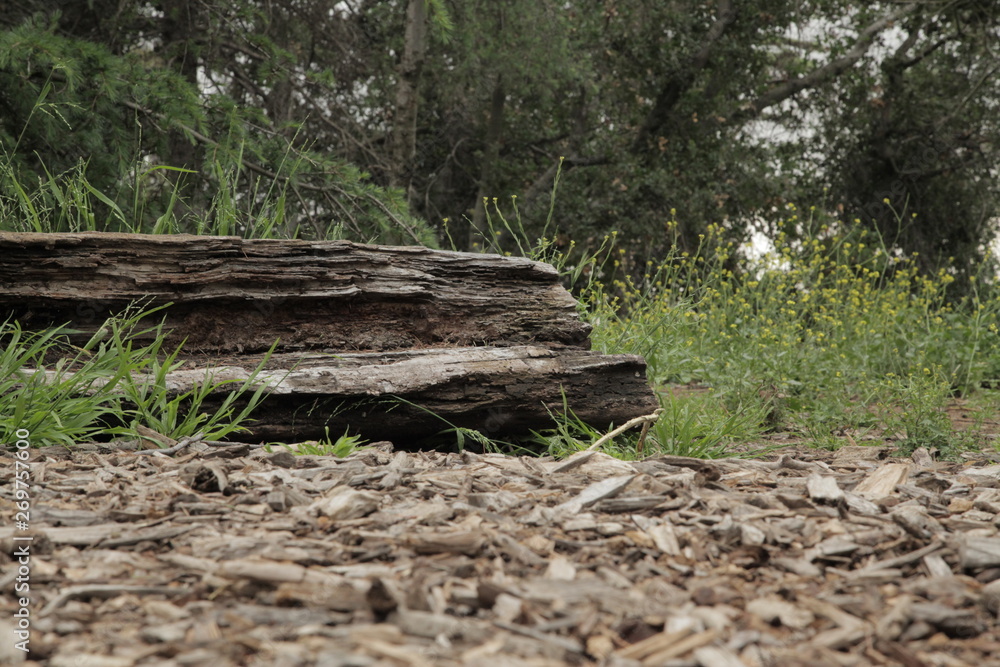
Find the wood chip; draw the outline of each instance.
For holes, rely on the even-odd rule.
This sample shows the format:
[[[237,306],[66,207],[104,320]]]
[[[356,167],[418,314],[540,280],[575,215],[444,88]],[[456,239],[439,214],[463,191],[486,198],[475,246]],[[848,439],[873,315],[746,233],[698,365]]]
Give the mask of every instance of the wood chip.
[[[959,566],[965,570],[979,570],[1000,566],[1000,537],[963,536],[958,538]]]
[[[115,453],[37,454],[45,481],[37,484],[31,530],[33,642],[48,664],[72,665],[78,657],[109,656],[135,664],[164,659],[181,664],[332,664],[377,667],[384,665],[566,665],[733,667],[759,665],[990,665],[1000,649],[1000,526],[990,511],[1000,495],[974,467],[934,461],[910,470],[904,482],[858,490],[864,480],[892,478],[881,459],[805,450],[770,461],[663,458],[621,463],[598,451],[575,455],[569,462],[490,455],[372,450],[345,459],[272,457],[251,448],[234,459],[211,458],[208,450],[176,458]],[[0,547],[12,554],[22,533],[0,526]],[[19,571],[13,562],[0,571],[0,587],[12,591]],[[0,467],[0,485],[9,484],[13,464]]]
[[[905,483],[912,465],[905,463],[886,463],[867,475],[854,489],[854,493],[872,500],[890,496],[899,484]]]
[[[830,476],[823,476],[816,474],[812,474],[807,479],[806,486],[810,499],[816,502],[834,504],[844,497],[844,493],[839,487],[835,478]]]

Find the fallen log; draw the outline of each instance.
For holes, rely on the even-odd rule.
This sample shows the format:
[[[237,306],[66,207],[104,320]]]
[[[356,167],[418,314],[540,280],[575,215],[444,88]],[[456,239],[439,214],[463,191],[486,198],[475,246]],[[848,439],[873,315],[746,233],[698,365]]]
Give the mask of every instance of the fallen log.
[[[345,241],[250,240],[235,237],[93,233],[66,234],[0,233],[0,307],[18,315],[24,327],[37,329],[67,322],[90,335],[107,317],[140,300],[154,306],[172,303],[165,323],[177,339],[186,339],[188,350],[216,353],[265,351],[279,337],[283,349],[381,351],[424,347],[531,343],[587,346],[590,327],[578,319],[575,299],[561,286],[557,271],[549,265],[521,258],[434,250],[422,247],[362,245]]]
[[[281,340],[257,380],[271,385],[270,396],[253,414],[252,437],[262,440],[294,440],[350,432],[403,443],[458,425],[498,439],[552,426],[551,415],[563,411],[564,402],[583,420],[601,429],[653,411],[659,403],[645,381],[645,362],[635,355],[605,355],[589,350],[589,326],[578,318],[576,301],[561,285],[554,267],[522,258],[352,243],[268,240],[177,235],[0,233],[0,307],[29,330],[68,323],[85,340],[110,316],[139,300],[153,307],[172,303],[163,313],[169,341],[186,340],[183,356],[195,368],[171,372],[167,387],[181,394],[211,375],[215,382],[246,379],[276,339]],[[239,383],[231,382],[212,394],[201,410],[212,410]]]
[[[638,414],[648,414],[659,406],[645,381],[643,358],[635,355],[606,355],[586,350],[566,349],[556,350],[535,346],[449,348],[382,353],[323,355],[276,355],[256,379],[271,385],[271,393],[255,414],[256,423],[250,426],[257,439],[287,441],[322,437],[326,433],[362,432],[367,438],[389,440],[401,444],[457,426],[474,429],[492,438],[522,434],[551,425],[551,415],[564,412],[564,400],[583,421],[597,425],[619,424]],[[203,411],[221,403],[229,386],[238,386],[250,376],[246,368],[260,359],[248,358],[240,365],[207,369],[215,381],[232,380],[223,390],[209,396]],[[176,371],[168,375],[168,387],[179,392],[189,391],[194,383],[204,381],[206,368]]]

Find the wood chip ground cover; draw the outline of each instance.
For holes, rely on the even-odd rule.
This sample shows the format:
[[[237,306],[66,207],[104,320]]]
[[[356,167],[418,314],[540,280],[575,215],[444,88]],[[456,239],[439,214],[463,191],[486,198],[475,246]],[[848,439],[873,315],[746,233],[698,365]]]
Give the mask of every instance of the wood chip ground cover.
[[[834,453],[801,449],[769,460],[658,458],[628,463],[591,451],[560,461],[494,455],[394,452],[385,444],[342,459],[263,452],[243,445],[195,448],[165,457],[99,447],[73,452],[54,448],[32,452],[31,654],[13,648],[16,563],[13,526],[1,527],[0,664],[113,667],[137,665],[258,665],[347,667],[463,665],[755,666],[896,665],[913,666],[1000,665],[1000,464],[985,455],[963,463],[934,461],[921,450],[909,459],[892,459],[879,447],[846,447]],[[14,456],[7,451],[0,474],[0,508],[13,517]]]

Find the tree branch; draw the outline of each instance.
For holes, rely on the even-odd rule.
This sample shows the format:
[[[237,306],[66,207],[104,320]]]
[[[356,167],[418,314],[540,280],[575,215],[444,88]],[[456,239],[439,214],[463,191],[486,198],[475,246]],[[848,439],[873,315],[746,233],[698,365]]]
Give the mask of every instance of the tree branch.
[[[408,203],[413,198],[412,187],[416,149],[417,120],[419,101],[419,86],[427,45],[427,8],[424,0],[409,0],[406,17],[404,46],[398,73],[393,121],[390,142],[392,161],[389,176],[390,185],[402,188],[406,193]]]
[[[532,183],[522,196],[524,209],[528,210],[534,200],[540,196],[544,190],[550,190],[557,174],[561,168],[565,172],[574,167],[596,166],[610,164],[611,160],[605,155],[587,157],[571,156],[557,160],[541,175]]]
[[[639,129],[632,147],[633,152],[638,152],[644,149],[657,130],[664,125],[680,98],[693,84],[698,74],[707,64],[717,43],[730,25],[735,21],[736,12],[732,5],[732,0],[718,0],[717,18],[706,34],[702,46],[678,75],[668,80],[659,93],[653,107],[647,115]]]
[[[752,101],[742,106],[740,110],[730,116],[734,122],[746,120],[759,115],[761,111],[785,100],[808,88],[814,87],[839,75],[853,65],[867,53],[877,35],[888,26],[916,10],[918,4],[910,3],[898,10],[872,23],[861,32],[853,47],[845,55],[822,66],[803,76],[792,79],[775,86]]]
[[[305,86],[297,91],[302,97],[316,112],[311,117],[335,132],[347,143],[353,144],[367,159],[367,165],[376,167],[387,174],[390,170],[390,164],[368,142],[358,138],[349,128],[344,127],[328,116],[318,100],[308,93]],[[347,122],[353,122],[351,118],[347,116]]]

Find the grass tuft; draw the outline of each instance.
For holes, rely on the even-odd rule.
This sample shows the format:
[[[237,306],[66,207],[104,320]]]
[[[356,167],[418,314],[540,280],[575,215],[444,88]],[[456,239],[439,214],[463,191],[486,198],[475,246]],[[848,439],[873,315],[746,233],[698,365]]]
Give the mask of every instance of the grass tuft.
[[[144,426],[176,440],[203,431],[205,439],[215,440],[244,429],[250,413],[266,397],[267,385],[256,381],[269,353],[247,380],[224,398],[220,407],[209,414],[202,409],[209,395],[226,387],[231,381],[216,382],[210,377],[182,395],[168,389],[165,374],[178,366],[182,347],[163,353],[164,335],[161,323],[143,330],[141,322],[161,308],[144,311],[134,308],[105,321],[83,348],[70,344],[70,335],[79,333],[62,326],[39,333],[24,332],[19,322],[9,320],[0,325],[0,338],[4,348],[0,356],[0,429],[11,435],[17,429],[27,429],[38,446],[59,445],[70,447],[78,442],[109,435],[138,437],[137,427]],[[243,408],[236,410],[235,406],[246,397]]]

